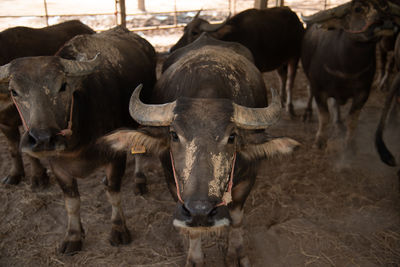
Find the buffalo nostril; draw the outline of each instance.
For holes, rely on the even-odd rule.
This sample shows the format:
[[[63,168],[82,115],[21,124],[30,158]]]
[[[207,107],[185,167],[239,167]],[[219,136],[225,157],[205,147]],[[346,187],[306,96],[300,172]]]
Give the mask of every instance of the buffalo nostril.
[[[210,216],[208,217],[214,217],[217,213],[217,207],[214,207],[210,212],[208,215]]]
[[[187,217],[191,217],[191,214],[189,210],[186,206],[185,204],[183,205],[182,206],[182,214]]]

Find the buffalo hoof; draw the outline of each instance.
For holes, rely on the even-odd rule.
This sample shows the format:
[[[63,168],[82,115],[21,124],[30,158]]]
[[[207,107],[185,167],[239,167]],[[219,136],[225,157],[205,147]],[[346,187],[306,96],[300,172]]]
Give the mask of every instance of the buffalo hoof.
[[[321,150],[326,148],[327,144],[325,140],[318,139],[314,142],[313,146],[314,148],[321,149]]]
[[[129,231],[126,227],[113,227],[113,229],[112,229],[109,241],[112,246],[125,245],[130,243],[131,241],[131,235]]]
[[[4,177],[1,181],[2,184],[15,185],[19,184],[23,176],[21,175],[9,175],[5,177]]]
[[[63,241],[59,250],[60,253],[67,255],[73,255],[81,251],[82,247],[82,241],[80,240],[78,241]]]
[[[289,104],[286,109],[289,114],[291,120],[292,118],[292,120],[295,119],[297,117],[294,111],[294,109],[293,104]]]
[[[303,115],[303,119],[302,117],[303,122],[311,122],[312,120],[312,110],[308,109],[306,109]]]
[[[205,266],[203,261],[199,262],[195,262],[191,260],[188,259],[185,265],[185,267],[201,267]]]
[[[144,195],[148,193],[148,189],[146,183],[135,183],[134,188],[134,194],[137,195]]]
[[[49,177],[45,171],[44,174],[40,176],[32,176],[31,179],[31,188],[46,188],[49,184]]]
[[[234,255],[226,257],[225,262],[225,266],[230,267],[251,267],[251,264],[247,256],[241,258],[237,258],[236,255]]]

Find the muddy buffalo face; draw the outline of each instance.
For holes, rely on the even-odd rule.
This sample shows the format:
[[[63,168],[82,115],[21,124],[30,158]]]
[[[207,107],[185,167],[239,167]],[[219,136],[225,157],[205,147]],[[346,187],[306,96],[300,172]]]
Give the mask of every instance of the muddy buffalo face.
[[[98,58],[92,61],[80,62],[62,59],[58,57],[28,57],[13,60],[11,63],[0,67],[0,82],[9,82],[9,92],[20,114],[21,119],[27,131],[24,134],[21,141],[21,147],[22,151],[37,157],[44,155],[50,155],[62,151],[66,148],[66,140],[72,133],[73,94],[79,87],[79,80],[78,76],[85,75],[92,72],[99,62]]]
[[[163,155],[167,159],[165,167],[176,182],[173,191],[179,202],[174,218],[174,225],[183,228],[192,228],[209,229],[229,225],[230,220],[227,205],[231,201],[232,193],[232,186],[235,182],[234,177],[235,171],[240,172],[243,163],[280,153],[289,153],[300,144],[290,138],[273,138],[263,130],[278,120],[280,109],[279,97],[275,96],[271,105],[266,108],[249,108],[237,105],[226,99],[206,99],[180,98],[173,102],[161,105],[145,105],[139,99],[140,90],[136,89],[132,96],[130,106],[131,116],[143,125],[152,126],[134,131],[120,131],[105,137],[103,141],[107,142],[116,150],[139,146],[145,146],[147,151]]]
[[[331,9],[322,11],[310,16],[303,16],[302,18],[307,24],[316,23],[327,29],[342,29],[346,32],[351,33],[353,38],[366,41],[385,35],[391,35],[395,26],[395,23],[399,22],[400,7],[387,1],[379,0],[354,0],[352,1]]]

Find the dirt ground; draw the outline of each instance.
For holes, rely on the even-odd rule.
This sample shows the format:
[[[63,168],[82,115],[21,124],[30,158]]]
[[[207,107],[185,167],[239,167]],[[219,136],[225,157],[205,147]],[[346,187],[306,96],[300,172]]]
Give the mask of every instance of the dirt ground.
[[[252,263],[255,267],[277,266],[400,266],[400,209],[398,168],[391,168],[381,163],[373,145],[374,134],[384,99],[384,93],[374,90],[362,112],[357,133],[358,149],[356,154],[345,154],[336,149],[340,142],[332,141],[325,152],[311,147],[317,128],[317,117],[315,108],[312,122],[303,123],[300,118],[291,121],[285,113],[277,125],[270,129],[270,134],[289,136],[302,143],[302,148],[289,157],[275,158],[263,161],[254,187],[245,205],[244,226],[246,247]],[[162,172],[157,160],[153,160],[149,167],[149,194],[142,196],[134,196],[133,189],[134,158],[130,156],[122,187],[123,206],[133,241],[128,246],[112,247],[107,240],[111,227],[111,207],[107,201],[102,182],[105,173],[101,170],[86,179],[78,180],[81,197],[81,216],[86,235],[82,251],[74,256],[60,255],[57,250],[64,236],[67,219],[62,194],[51,173],[51,185],[45,190],[31,190],[29,184],[29,164],[25,164],[27,176],[19,186],[0,186],[0,266],[184,266],[188,242],[172,227],[172,216],[175,204],[167,189]],[[216,267],[222,266],[223,260],[222,248],[227,237],[223,234],[218,237],[205,238],[203,246],[206,257],[206,266]],[[307,82],[300,66],[294,89],[295,112],[299,115],[303,113],[307,97]],[[160,51],[165,51],[171,43],[162,41],[167,37],[177,39],[181,33],[181,29],[147,32],[143,34]],[[8,174],[11,162],[5,138],[0,133],[0,178]],[[385,133],[385,141],[400,161],[399,128],[389,126]],[[267,86],[279,87],[274,73],[264,74]]]

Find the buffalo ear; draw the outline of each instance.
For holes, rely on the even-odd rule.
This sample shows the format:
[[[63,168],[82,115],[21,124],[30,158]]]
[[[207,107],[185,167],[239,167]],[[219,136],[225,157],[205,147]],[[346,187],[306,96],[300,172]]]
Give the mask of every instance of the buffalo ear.
[[[239,151],[241,155],[250,160],[267,158],[272,157],[277,155],[281,155],[290,154],[300,146],[300,143],[295,140],[288,137],[273,137],[269,135],[263,131],[259,131],[255,132],[251,132],[246,134],[242,137],[240,146]]]
[[[166,149],[168,145],[167,132],[161,127],[146,127],[135,130],[119,130],[112,133],[104,136],[98,139],[97,143],[100,145],[105,146],[109,149],[114,152],[127,151],[132,151],[133,154],[136,151],[140,151],[143,153],[157,154]]]

